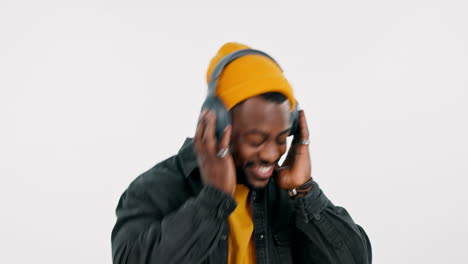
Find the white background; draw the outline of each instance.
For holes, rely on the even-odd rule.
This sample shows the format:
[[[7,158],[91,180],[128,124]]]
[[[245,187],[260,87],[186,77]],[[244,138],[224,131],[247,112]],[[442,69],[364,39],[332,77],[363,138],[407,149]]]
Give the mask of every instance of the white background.
[[[466,263],[468,247],[468,179],[468,2],[463,0],[428,1],[418,0],[386,1],[241,1],[18,1],[0,0],[0,263],[111,263],[110,233],[115,221],[114,210],[120,195],[135,177],[176,152],[186,137],[193,135],[199,110],[206,93],[205,74],[209,61],[221,45],[228,41],[237,41],[268,52],[281,64],[307,116],[312,136],[313,175],[333,202],[346,207],[356,221],[366,229],[373,245],[374,263]]]

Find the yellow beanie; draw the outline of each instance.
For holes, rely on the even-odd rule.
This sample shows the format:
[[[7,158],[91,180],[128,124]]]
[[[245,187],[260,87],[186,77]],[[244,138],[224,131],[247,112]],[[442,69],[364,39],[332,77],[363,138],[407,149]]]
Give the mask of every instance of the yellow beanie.
[[[268,92],[277,92],[281,93],[287,97],[293,110],[296,103],[291,86],[283,74],[279,66],[273,61],[267,57],[255,54],[250,54],[236,59],[226,66],[219,77],[216,89],[216,96],[220,98],[228,110],[232,109],[237,104],[249,98]],[[251,49],[250,47],[239,43],[230,42],[223,45],[212,59],[207,72],[207,83],[209,83],[212,72],[220,60],[228,54],[241,49]]]

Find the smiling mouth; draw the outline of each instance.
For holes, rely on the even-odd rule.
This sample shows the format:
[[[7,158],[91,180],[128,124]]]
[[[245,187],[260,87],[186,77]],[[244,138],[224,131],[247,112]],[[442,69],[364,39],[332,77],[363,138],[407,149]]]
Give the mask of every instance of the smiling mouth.
[[[270,165],[266,166],[262,165],[256,165],[251,168],[251,171],[255,178],[259,180],[264,180],[269,179],[272,175],[275,169],[276,165]]]

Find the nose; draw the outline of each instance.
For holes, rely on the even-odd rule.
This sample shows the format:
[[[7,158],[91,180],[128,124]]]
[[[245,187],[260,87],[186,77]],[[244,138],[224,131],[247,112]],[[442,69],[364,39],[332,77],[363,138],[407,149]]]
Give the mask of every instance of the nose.
[[[281,155],[281,151],[279,146],[273,142],[267,142],[260,151],[259,154],[259,158],[262,163],[271,164],[275,163],[280,157]]]

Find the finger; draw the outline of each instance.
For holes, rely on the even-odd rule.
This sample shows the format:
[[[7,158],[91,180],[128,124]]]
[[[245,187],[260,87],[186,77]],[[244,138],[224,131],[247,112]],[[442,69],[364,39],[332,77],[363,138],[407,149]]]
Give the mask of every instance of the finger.
[[[203,143],[211,153],[216,153],[216,142],[215,129],[215,125],[216,117],[214,112],[210,111],[209,111],[206,116],[206,128],[205,128],[202,141],[203,141]]]
[[[208,111],[206,109],[204,110],[203,110],[199,117],[195,134],[194,139],[195,147],[199,146],[203,136],[205,127],[205,117]]]
[[[309,131],[307,121],[306,119],[304,110],[300,110],[299,117],[299,123],[301,138],[301,140],[309,140]]]
[[[304,144],[299,143],[302,141],[309,141],[309,132],[307,123],[305,115],[305,112],[302,110],[300,110],[299,115],[299,129],[300,131],[298,139],[298,143],[295,150],[297,154],[304,154],[306,151],[308,154],[308,144],[310,143]]]
[[[221,141],[219,145],[219,150],[225,149],[229,149],[231,137],[232,130],[232,126],[231,125],[227,125],[223,132],[223,137],[222,135]]]
[[[206,109],[201,112],[197,122],[197,125],[195,134],[194,139],[201,139],[201,138],[203,135],[205,118],[208,111]]]

